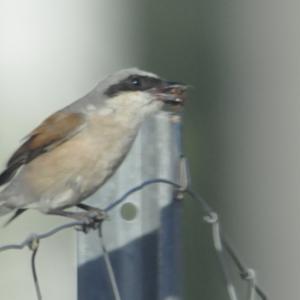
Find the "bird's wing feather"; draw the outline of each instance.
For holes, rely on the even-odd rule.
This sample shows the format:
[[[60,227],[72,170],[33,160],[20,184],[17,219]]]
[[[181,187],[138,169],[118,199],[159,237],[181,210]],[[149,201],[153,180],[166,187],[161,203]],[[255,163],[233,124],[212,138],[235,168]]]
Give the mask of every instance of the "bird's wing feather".
[[[85,118],[84,114],[78,113],[69,113],[61,111],[54,114],[48,118],[29,135],[26,140],[16,151],[9,160],[7,164],[7,168],[0,176],[0,185],[6,183],[16,172],[19,168],[21,166],[28,163],[40,155],[60,145],[81,131],[85,124]]]

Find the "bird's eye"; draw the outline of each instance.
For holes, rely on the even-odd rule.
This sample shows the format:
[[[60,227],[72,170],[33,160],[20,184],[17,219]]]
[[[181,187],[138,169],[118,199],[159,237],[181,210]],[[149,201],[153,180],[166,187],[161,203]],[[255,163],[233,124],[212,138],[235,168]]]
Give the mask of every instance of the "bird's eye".
[[[132,78],[131,81],[131,85],[135,87],[136,88],[140,87],[141,85],[141,80],[139,78],[135,77],[136,78]]]

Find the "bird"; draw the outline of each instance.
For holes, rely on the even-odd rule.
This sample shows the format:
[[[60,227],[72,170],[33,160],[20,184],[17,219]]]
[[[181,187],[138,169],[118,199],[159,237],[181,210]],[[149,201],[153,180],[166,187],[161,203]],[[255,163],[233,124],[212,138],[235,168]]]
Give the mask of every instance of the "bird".
[[[74,102],[59,110],[47,118],[27,136],[18,149],[12,154],[0,176],[0,216],[13,212],[13,216],[8,223],[28,209],[35,209],[45,214],[64,216],[79,220],[86,216],[85,212],[71,211],[67,209],[76,206],[87,212],[97,210],[99,216],[103,212],[81,202],[93,194],[113,175],[128,153],[141,125],[147,117],[159,111],[167,104],[182,105],[185,101],[185,93],[187,86],[181,83],[166,80],[153,73],[134,68],[120,70],[108,76],[102,80],[87,94]]]

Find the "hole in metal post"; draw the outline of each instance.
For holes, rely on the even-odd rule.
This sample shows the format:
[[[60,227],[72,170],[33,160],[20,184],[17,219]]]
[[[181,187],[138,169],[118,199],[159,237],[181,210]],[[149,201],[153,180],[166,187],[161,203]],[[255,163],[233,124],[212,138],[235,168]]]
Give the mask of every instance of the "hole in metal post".
[[[123,204],[121,208],[121,215],[123,219],[127,221],[131,221],[135,219],[137,217],[138,211],[138,210],[135,204],[128,202],[124,204]]]

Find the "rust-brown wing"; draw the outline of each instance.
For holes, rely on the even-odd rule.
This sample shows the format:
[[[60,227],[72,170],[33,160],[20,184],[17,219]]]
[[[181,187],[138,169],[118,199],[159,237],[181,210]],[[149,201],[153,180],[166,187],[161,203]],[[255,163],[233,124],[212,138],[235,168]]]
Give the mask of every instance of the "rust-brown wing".
[[[16,172],[20,166],[28,163],[38,156],[58,146],[79,132],[83,127],[85,123],[85,118],[83,114],[77,113],[57,112],[48,118],[29,135],[27,139],[11,157],[7,164],[7,168],[0,176],[0,185],[6,183]]]

